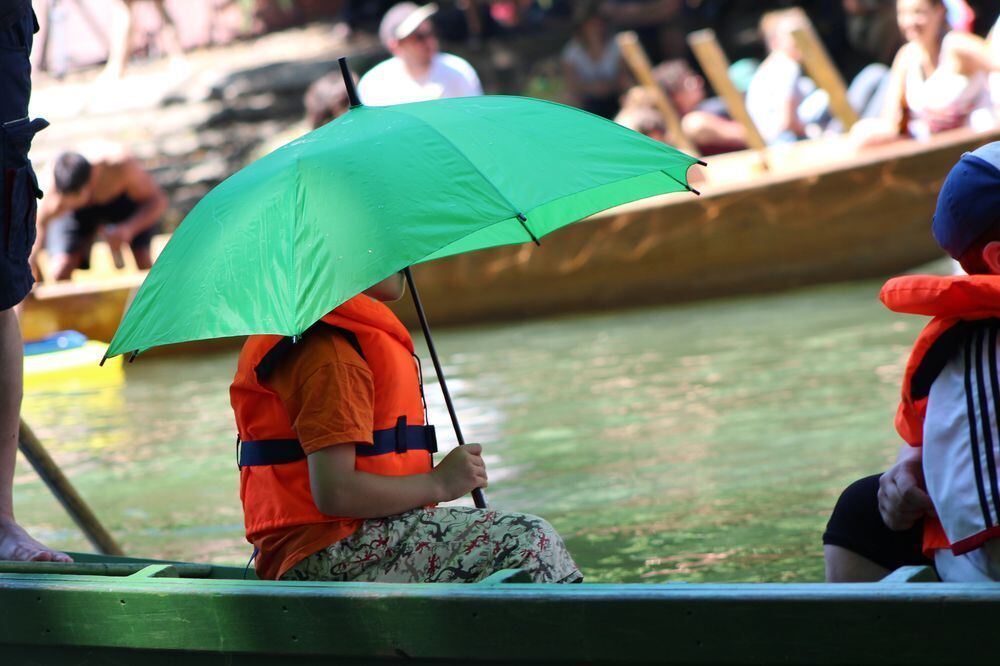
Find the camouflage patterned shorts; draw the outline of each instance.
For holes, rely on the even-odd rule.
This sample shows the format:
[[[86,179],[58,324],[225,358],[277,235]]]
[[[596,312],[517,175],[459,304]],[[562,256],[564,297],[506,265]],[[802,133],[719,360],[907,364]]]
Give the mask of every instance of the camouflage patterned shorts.
[[[353,581],[410,583],[415,582],[476,582],[500,570],[518,568],[527,571],[535,582],[581,582],[583,577],[560,537],[547,521],[531,515],[461,507],[439,507],[427,509],[419,509],[381,519],[369,519],[353,534],[302,560],[281,577],[285,580]]]

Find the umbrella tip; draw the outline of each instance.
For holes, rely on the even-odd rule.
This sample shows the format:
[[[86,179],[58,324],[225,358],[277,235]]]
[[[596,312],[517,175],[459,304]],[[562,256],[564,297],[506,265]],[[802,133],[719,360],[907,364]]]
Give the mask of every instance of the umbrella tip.
[[[102,357],[99,363],[99,367],[103,367],[108,357],[106,352],[105,352]]]
[[[355,108],[362,105],[354,80],[347,63],[347,58],[343,56],[337,59],[343,78],[345,87],[349,98],[350,108]]]

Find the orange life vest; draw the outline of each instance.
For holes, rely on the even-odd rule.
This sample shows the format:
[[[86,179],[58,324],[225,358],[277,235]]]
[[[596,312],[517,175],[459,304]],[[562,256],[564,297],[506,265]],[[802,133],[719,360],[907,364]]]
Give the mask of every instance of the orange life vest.
[[[387,476],[401,476],[427,472],[432,469],[433,429],[424,425],[424,408],[419,372],[408,331],[385,305],[360,294],[321,318],[322,323],[347,332],[372,372],[374,385],[373,420],[373,445],[357,444],[356,470]],[[269,452],[263,461],[241,466],[240,496],[243,504],[247,540],[253,543],[256,537],[276,529],[345,520],[345,518],[323,514],[316,507],[310,489],[308,466],[281,399],[258,376],[259,366],[279,344],[287,344],[288,339],[273,335],[257,335],[249,337],[240,354],[237,371],[230,392],[240,440]],[[266,464],[266,459],[279,460],[292,459],[278,464]]]
[[[892,311],[933,317],[916,340],[905,370],[901,399],[895,421],[897,432],[911,446],[922,447],[927,402],[931,386],[966,334],[966,323],[1000,317],[1000,276],[989,275],[934,276],[920,275],[894,278],[888,281],[881,290],[880,299]],[[924,553],[931,557],[936,549],[949,548],[950,544],[940,523],[934,516],[924,519]]]

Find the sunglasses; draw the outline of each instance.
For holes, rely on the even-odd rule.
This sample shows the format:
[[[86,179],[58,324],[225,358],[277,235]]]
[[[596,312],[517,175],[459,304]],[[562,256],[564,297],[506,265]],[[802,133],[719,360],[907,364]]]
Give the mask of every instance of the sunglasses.
[[[425,29],[416,31],[410,34],[406,39],[412,39],[416,41],[424,42],[436,39],[435,33],[433,29]]]

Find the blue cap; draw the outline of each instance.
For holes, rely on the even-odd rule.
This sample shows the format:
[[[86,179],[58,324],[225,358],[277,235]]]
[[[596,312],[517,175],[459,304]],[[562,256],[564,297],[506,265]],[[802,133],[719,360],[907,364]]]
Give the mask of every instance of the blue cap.
[[[939,245],[952,257],[959,258],[977,238],[1000,222],[1000,142],[992,142],[964,155],[950,171],[940,191],[932,224],[933,234]]]

